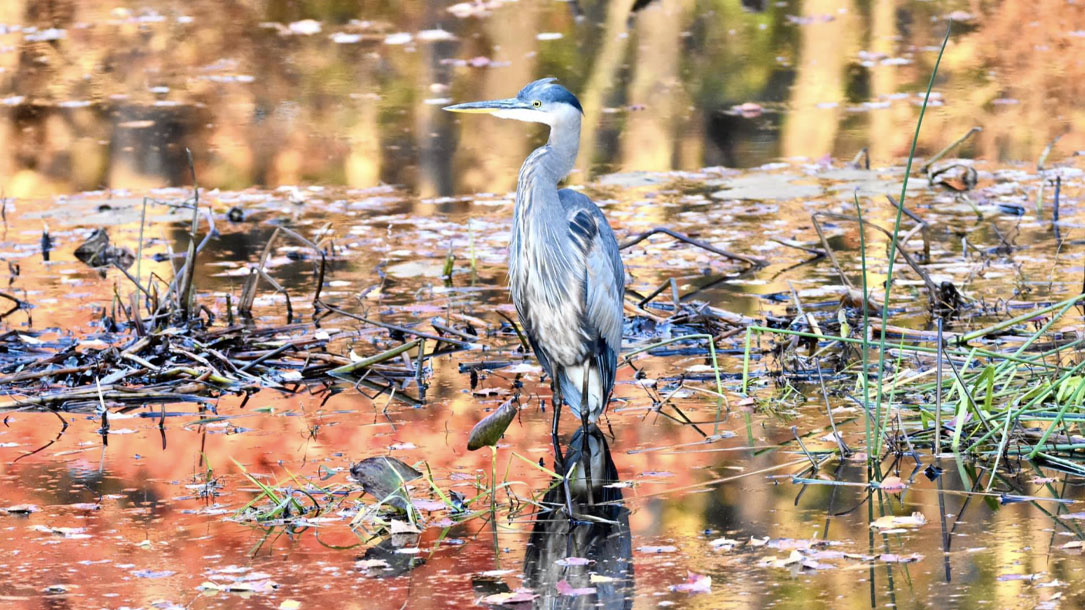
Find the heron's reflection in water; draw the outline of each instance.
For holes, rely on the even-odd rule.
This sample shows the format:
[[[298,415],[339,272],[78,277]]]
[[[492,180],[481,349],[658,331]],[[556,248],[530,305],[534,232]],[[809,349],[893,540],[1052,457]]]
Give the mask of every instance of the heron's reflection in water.
[[[619,479],[604,434],[593,424],[588,431],[591,464],[593,504],[589,504],[587,482],[582,474],[574,473],[570,488],[575,518],[571,520],[564,509],[564,491],[560,486],[550,490],[544,497],[544,504],[555,508],[537,515],[525,556],[525,585],[539,595],[534,604],[536,608],[602,608],[615,609],[632,607],[633,585],[632,545],[628,509],[621,505],[622,490],[612,486]],[[565,462],[571,466],[579,464],[585,430],[581,427],[569,442]]]

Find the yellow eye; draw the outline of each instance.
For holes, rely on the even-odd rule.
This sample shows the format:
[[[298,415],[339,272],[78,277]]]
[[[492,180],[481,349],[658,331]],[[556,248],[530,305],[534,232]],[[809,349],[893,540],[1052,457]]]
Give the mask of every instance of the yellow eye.
[[[533,107],[537,108],[541,107],[542,103],[540,102],[542,101],[536,100],[532,102]]]

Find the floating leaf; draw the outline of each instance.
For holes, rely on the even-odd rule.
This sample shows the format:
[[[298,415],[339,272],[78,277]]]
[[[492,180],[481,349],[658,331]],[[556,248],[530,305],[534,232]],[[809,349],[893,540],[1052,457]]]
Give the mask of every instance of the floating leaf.
[[[449,508],[443,502],[422,498],[416,498],[411,500],[415,510],[422,510],[430,512],[440,511]]]
[[[767,546],[777,549],[786,550],[794,549],[807,550],[818,545],[833,545],[832,541],[804,539],[782,538],[770,540]]]
[[[555,587],[559,594],[566,596],[575,596],[590,595],[596,593],[597,589],[594,587],[589,587],[575,588],[569,584],[567,580],[564,579],[556,583]]]
[[[481,599],[480,603],[487,605],[504,605],[531,602],[539,596],[528,589],[523,589],[513,592],[508,592],[489,595]]]
[[[642,553],[649,554],[671,553],[677,551],[677,547],[667,545],[665,546],[646,546],[638,547],[638,551]]]
[[[288,30],[291,34],[300,35],[313,35],[321,32],[322,26],[320,22],[310,19],[306,19],[299,21],[293,22],[288,25]]]
[[[124,269],[128,269],[135,262],[135,254],[128,249],[111,245],[108,234],[104,228],[99,228],[94,230],[84,243],[77,248],[74,254],[77,259],[94,268],[99,268],[116,264]]]
[[[387,34],[383,42],[388,45],[402,45],[410,43],[413,39],[413,37],[410,33],[404,32],[396,32],[398,33]]]
[[[85,533],[87,528],[69,527],[52,527],[38,524],[31,527],[32,530],[40,532],[53,534],[72,539],[86,539],[92,536]]]
[[[474,426],[470,433],[467,446],[468,450],[473,451],[485,446],[495,446],[515,417],[518,411],[518,405],[512,400],[508,400]]]
[[[762,567],[767,567],[786,568],[795,564],[801,564],[804,558],[801,552],[797,550],[792,550],[788,557],[784,558],[773,557],[763,559],[757,564]]]
[[[417,38],[419,40],[428,42],[443,41],[447,41],[456,40],[456,36],[449,32],[439,28],[435,29],[418,31]]]
[[[882,530],[900,528],[919,527],[925,525],[927,521],[924,515],[919,512],[914,512],[909,516],[901,516],[889,515],[881,517],[872,522],[870,526],[872,528]]]
[[[1030,582],[1041,578],[1043,574],[1039,573],[1040,574],[1001,574],[996,579],[997,582],[1028,581]]]
[[[711,586],[712,580],[710,576],[692,572],[688,572],[687,582],[669,587],[671,591],[685,592],[690,593],[706,593],[711,592]]]
[[[877,486],[884,491],[897,493],[906,489],[907,485],[900,477],[894,476],[887,476]]]
[[[212,581],[206,581],[196,588],[205,592],[258,593],[269,593],[277,589],[279,585],[269,579],[264,580],[246,581],[240,581],[228,583],[219,583]]]
[[[416,534],[421,532],[414,525],[408,522],[392,518],[389,529],[391,534]]]
[[[923,559],[923,555],[916,553],[908,555],[888,554],[883,554],[878,557],[878,560],[887,563],[910,563],[919,561]]]
[[[351,467],[351,477],[362,485],[365,492],[378,500],[390,499],[393,505],[406,510],[406,500],[398,495],[393,495],[406,483],[421,477],[422,473],[394,457],[373,457],[360,461]]]
[[[384,569],[388,568],[389,564],[383,559],[360,559],[355,562],[355,568],[361,570],[367,570],[379,568]]]
[[[713,540],[709,543],[714,550],[731,550],[734,548],[743,544],[741,541],[724,537],[721,537]]]
[[[176,573],[175,571],[167,570],[155,571],[157,570],[144,569],[146,570],[137,570],[132,572],[133,576],[140,578],[144,578],[153,579],[169,577]]]

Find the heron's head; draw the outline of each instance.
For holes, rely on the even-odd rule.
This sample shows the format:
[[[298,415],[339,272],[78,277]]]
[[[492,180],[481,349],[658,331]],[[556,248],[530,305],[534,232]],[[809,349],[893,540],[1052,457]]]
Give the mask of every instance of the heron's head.
[[[453,112],[493,114],[498,117],[523,121],[543,123],[553,127],[574,118],[578,120],[583,112],[581,105],[577,98],[564,87],[556,83],[554,78],[545,78],[528,84],[513,98],[459,104],[445,107],[444,110]]]

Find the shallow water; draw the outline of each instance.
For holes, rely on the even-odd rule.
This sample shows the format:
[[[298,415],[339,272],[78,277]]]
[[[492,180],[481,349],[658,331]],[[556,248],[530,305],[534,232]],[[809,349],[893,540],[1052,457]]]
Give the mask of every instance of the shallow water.
[[[543,578],[524,559],[541,550],[597,559],[591,566],[559,566],[546,554],[549,596],[561,581],[597,594],[550,596],[553,607],[586,607],[598,601],[637,607],[1078,607],[1085,583],[1081,560],[1082,479],[1013,459],[991,478],[991,463],[919,457],[881,464],[911,484],[904,493],[866,493],[863,417],[854,404],[833,396],[835,421],[856,459],[825,462],[814,476],[794,434],[814,453],[836,449],[815,379],[791,377],[771,352],[753,362],[754,401],[739,396],[744,336],[718,329],[726,406],[697,391],[716,387],[696,342],[655,350],[622,367],[606,430],[627,511],[594,552],[562,531],[528,545],[536,520],[525,499],[545,491],[550,479],[527,462],[550,463],[548,390],[497,312],[514,315],[503,281],[516,167],[540,134],[479,116],[469,124],[437,110],[447,100],[508,96],[531,78],[555,74],[582,95],[590,125],[576,181],[602,205],[621,240],[662,224],[732,251],[771,260],[758,271],[658,236],[622,252],[634,291],[645,296],[673,278],[679,300],[701,302],[756,319],[793,318],[795,297],[824,324],[833,322],[844,285],[832,265],[772,239],[819,247],[812,212],[853,213],[856,190],[866,219],[890,228],[894,214],[883,195],[898,194],[919,98],[949,15],[955,27],[919,150],[929,156],[977,123],[985,129],[954,154],[978,158],[979,184],[965,199],[913,176],[907,204],[931,224],[932,279],[952,282],[976,303],[950,333],[1078,294],[1081,284],[1082,128],[1075,122],[1082,16],[1074,5],[1012,3],[972,16],[966,3],[821,1],[802,3],[684,3],[662,0],[629,19],[623,3],[495,2],[485,15],[457,16],[444,4],[396,3],[362,13],[306,3],[223,9],[216,3],[152,3],[106,11],[95,3],[5,4],[0,125],[9,144],[0,154],[6,212],[0,255],[12,265],[6,291],[35,305],[3,320],[49,352],[79,341],[124,342],[101,322],[133,287],[114,270],[102,277],[70,256],[93,227],[107,226],[114,241],[137,250],[147,194],[140,277],[173,275],[170,254],[185,251],[188,213],[169,208],[191,195],[183,147],[189,146],[218,234],[201,256],[196,285],[219,324],[276,225],[335,240],[323,297],[350,312],[431,332],[431,319],[479,335],[476,348],[427,360],[423,406],[341,384],[220,398],[211,413],[172,403],[160,431],[158,405],[112,416],[104,438],[99,417],[66,413],[67,431],[53,413],[8,412],[0,434],[0,530],[0,599],[15,607],[292,607],[412,608],[466,605]],[[489,483],[490,453],[465,451],[468,430],[517,390],[525,405],[497,451],[498,475],[521,500],[515,510],[501,493],[497,533],[480,517],[455,524],[423,482],[412,485],[426,523],[420,535],[369,536],[351,527],[359,491],[345,476],[352,462],[379,454],[430,467],[437,487],[473,498]],[[300,522],[256,524],[236,517],[258,490],[233,460],[266,484],[310,489],[325,510]],[[315,267],[306,249],[281,241],[267,266],[303,320],[310,316]],[[334,316],[320,323],[331,353],[369,355],[403,342],[383,329]],[[921,330],[931,326],[919,277],[898,267],[892,321]],[[859,281],[860,236],[853,223],[828,218],[822,227],[853,283]],[[626,325],[626,351],[689,330],[640,318]],[[283,297],[263,289],[256,301],[257,325],[286,325]],[[871,287],[885,279],[885,239],[871,230],[866,237]],[[886,535],[869,527],[877,517],[920,512],[925,523]],[[9,375],[28,354],[7,334],[0,362]],[[618,574],[630,560],[632,580],[591,582],[588,572]],[[873,171],[844,165],[862,147],[870,148]],[[1056,177],[1060,186],[1060,242],[1050,225]],[[1047,142],[1066,129],[1041,173],[1034,165]],[[48,263],[40,253],[43,224],[55,243]],[[420,397],[412,378],[397,387],[397,395]],[[762,106],[759,117],[731,109],[746,101]],[[713,579],[683,592],[688,572]],[[312,485],[352,491],[349,496],[316,494]],[[707,444],[677,409],[718,440]],[[450,282],[441,277],[449,251],[455,256]],[[244,209],[244,222],[226,219],[232,206]],[[935,481],[922,472],[930,464],[945,469]],[[1059,328],[1071,333],[1081,320],[1070,315]],[[672,303],[670,286],[654,301]]]
[[[206,192],[220,233],[201,260],[201,297],[221,318],[227,293],[239,291],[241,262],[256,260],[273,223],[285,219],[309,235],[331,221],[339,254],[328,276],[325,298],[353,311],[424,329],[428,320],[474,320],[480,348],[428,360],[426,402],[421,408],[348,388],[329,397],[318,384],[293,395],[265,389],[246,402],[226,396],[207,414],[190,404],[168,405],[164,431],[158,430],[158,407],[112,416],[105,447],[97,416],[66,414],[72,425],[62,436],[54,414],[9,412],[0,440],[6,506],[35,505],[35,513],[3,516],[5,569],[14,574],[0,594],[33,608],[46,597],[74,605],[140,606],[196,603],[197,607],[272,606],[290,600],[364,608],[466,604],[537,579],[523,570],[534,513],[524,505],[499,521],[496,556],[491,529],[478,518],[453,525],[446,510],[424,514],[428,525],[419,536],[369,538],[350,529],[356,495],[319,497],[327,512],[287,527],[233,520],[257,490],[232,461],[271,484],[292,487],[291,474],[313,485],[347,488],[346,469],[360,458],[381,454],[428,465],[439,487],[473,498],[489,479],[490,456],[464,450],[470,426],[523,383],[524,408],[498,449],[498,477],[523,499],[546,489],[548,477],[515,456],[550,463],[549,417],[534,398],[549,394],[493,309],[513,314],[502,281],[511,202],[502,195],[438,202],[392,191],[303,190],[296,192]],[[834,447],[816,389],[806,403],[793,394],[755,404],[737,395],[743,335],[718,340],[728,404],[718,413],[715,401],[686,388],[713,387],[695,343],[636,357],[637,370],[623,366],[606,427],[628,513],[628,530],[617,529],[632,555],[633,580],[617,592],[639,608],[671,603],[682,607],[838,605],[1077,605],[1084,577],[1073,533],[1081,516],[1082,480],[1015,460],[1001,468],[991,498],[960,493],[987,487],[990,464],[942,460],[943,478],[931,482],[909,457],[882,467],[914,483],[902,496],[885,492],[866,502],[862,486],[867,480],[862,460],[824,463],[817,486],[792,481],[810,465],[793,440],[793,425],[812,452]],[[732,179],[710,173],[609,176],[591,190],[614,198],[606,208],[621,236],[665,222],[723,247],[774,259],[757,272],[659,237],[626,251],[633,289],[645,294],[670,277],[691,297],[753,316],[785,315],[792,287],[810,310],[832,316],[841,282],[827,263],[800,265],[808,254],[767,241],[777,235],[810,239],[809,212],[844,207],[832,194],[804,202],[732,201],[725,224],[711,196]],[[934,270],[1005,318],[1006,277],[1020,276],[1014,302],[1048,302],[1075,290],[1082,272],[1079,255],[1067,246],[1050,272],[1058,247],[1047,224],[1032,216],[1005,216],[994,201],[1034,196],[1039,179],[981,166],[982,222],[968,206],[919,182],[912,204],[936,227]],[[49,264],[33,251],[39,215],[32,202],[17,202],[5,249],[24,252],[13,286],[37,307],[11,316],[8,324],[49,344],[71,341],[63,328],[110,342],[124,339],[99,328],[117,272],[101,277],[68,255],[85,231],[78,226],[86,211],[110,201],[116,243],[138,242],[140,200],[90,193],[55,202],[47,213],[57,247]],[[864,172],[800,165],[734,174],[735,181],[783,184],[788,180],[849,192],[848,181],[893,180],[900,170]],[[387,331],[334,317],[322,322],[332,353],[370,353],[390,344]],[[269,271],[291,292],[296,312],[307,317],[314,270],[312,261],[291,261],[286,245],[274,251]],[[1016,242],[1033,244],[1013,257],[960,257],[952,225],[976,224],[970,238],[982,250],[999,243],[992,233],[1019,230]],[[147,226],[145,269],[168,275],[168,263],[151,263],[151,255],[184,250],[182,224],[160,221]],[[837,425],[852,448],[863,448],[863,419],[853,405],[834,401]],[[857,232],[842,223],[825,229],[849,270],[856,270]],[[885,536],[870,529],[872,517],[925,514],[925,525]],[[927,308],[910,300],[907,273],[895,305],[896,319],[924,328]],[[265,290],[258,300],[258,324],[285,324],[282,299]],[[626,351],[681,330],[658,327],[651,333],[628,327]],[[771,397],[776,363],[754,362],[754,385]],[[200,592],[197,587],[240,580],[264,589],[254,593]],[[1082,170],[1063,165],[1065,201],[1079,201]],[[687,580],[687,571],[713,578],[709,592],[672,591]],[[867,217],[891,225],[890,206],[864,199]],[[694,428],[674,422],[674,406],[719,440],[706,444]],[[243,198],[248,220],[231,224],[221,212]],[[1077,501],[998,502],[1000,492]],[[868,245],[873,277],[882,271],[884,243]],[[456,258],[451,283],[439,278],[451,242]],[[592,586],[584,568],[567,567],[573,587]],[[1063,205],[1070,238],[1078,225],[1077,205]],[[559,533],[556,546],[574,557],[586,555]],[[157,198],[179,200],[188,195],[181,189],[153,192]],[[597,599],[559,596],[560,608]],[[435,503],[425,484],[414,485],[415,496]],[[942,512],[947,515],[948,554],[943,554]],[[63,294],[80,295],[84,304],[70,309]],[[391,562],[392,570],[364,562],[378,557]],[[400,392],[419,395],[412,379]],[[151,203],[148,218],[165,212]],[[370,550],[383,541],[391,553]],[[774,222],[758,222],[771,209]]]

